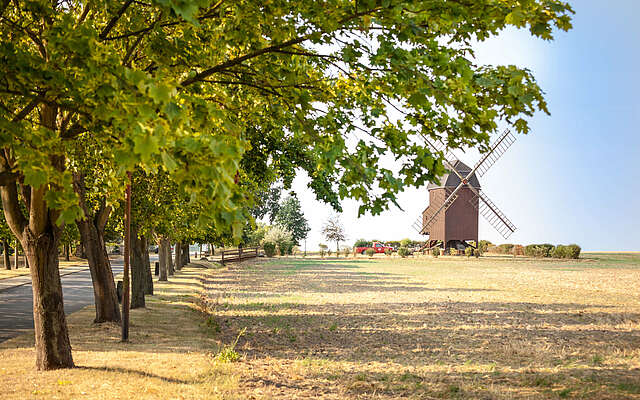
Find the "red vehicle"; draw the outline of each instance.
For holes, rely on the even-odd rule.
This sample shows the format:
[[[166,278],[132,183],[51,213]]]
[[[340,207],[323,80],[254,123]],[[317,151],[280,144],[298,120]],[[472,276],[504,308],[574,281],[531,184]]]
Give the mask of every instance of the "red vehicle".
[[[373,242],[371,247],[356,247],[356,253],[365,254],[366,250],[371,249],[373,249],[375,253],[385,253],[386,250],[391,250],[391,251],[395,250],[392,247],[386,246],[379,242]]]

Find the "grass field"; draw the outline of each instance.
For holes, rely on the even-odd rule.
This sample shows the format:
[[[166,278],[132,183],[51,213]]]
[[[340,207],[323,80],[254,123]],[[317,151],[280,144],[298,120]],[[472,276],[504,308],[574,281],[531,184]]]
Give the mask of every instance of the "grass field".
[[[242,358],[234,364],[234,384],[225,388],[227,398],[411,398],[514,399],[583,398],[587,399],[640,398],[640,254],[586,254],[583,259],[570,261],[499,258],[468,259],[459,257],[392,259],[278,259],[247,265],[235,265],[215,276],[210,292],[210,332],[225,343],[232,343],[240,335],[235,351]]]
[[[571,261],[514,259],[506,257],[471,259],[456,257],[327,259],[284,258],[234,264],[222,269],[186,268],[167,283],[156,283],[156,295],[147,297],[147,309],[132,310],[131,343],[120,343],[118,325],[91,323],[94,311],[91,306],[68,317],[76,369],[42,372],[34,371],[33,335],[23,335],[0,344],[0,399],[168,399],[361,399],[413,398],[418,399],[543,399],[566,398],[603,399],[640,399],[640,254],[586,254],[583,259]]]

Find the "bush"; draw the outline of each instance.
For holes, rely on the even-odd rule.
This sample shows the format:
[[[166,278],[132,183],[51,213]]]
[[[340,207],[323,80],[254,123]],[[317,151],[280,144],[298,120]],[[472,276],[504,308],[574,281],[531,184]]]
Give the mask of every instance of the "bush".
[[[558,245],[553,252],[552,255],[555,258],[566,258],[567,251],[566,250],[566,246],[562,245]]]
[[[514,246],[513,244],[501,244],[497,246],[496,252],[500,254],[511,254]]]
[[[400,240],[400,247],[404,247],[407,248],[412,244],[412,240],[407,238]]]
[[[467,257],[471,257],[473,256],[474,248],[469,246],[465,248],[465,254]]]
[[[390,249],[386,249],[385,251],[385,255],[390,256],[392,255],[393,251],[393,250],[389,248]]]
[[[343,253],[345,258],[348,258],[350,253],[351,253],[351,248],[348,246],[344,246],[342,249]]]
[[[473,255],[477,258],[478,258],[481,256],[481,252],[480,249],[474,249],[473,251]]]
[[[521,245],[514,245],[511,251],[511,254],[515,255],[513,256],[524,255],[524,247]]]
[[[369,258],[372,258],[375,253],[374,249],[370,248],[366,250],[365,253]]]
[[[566,252],[567,258],[576,259],[578,259],[580,255],[581,251],[581,247],[579,245],[575,244],[571,244],[567,246],[566,247]]]
[[[578,259],[581,251],[581,247],[575,244],[564,246],[566,245],[558,245],[555,249],[552,254],[553,257],[557,258]]]
[[[433,247],[431,251],[433,257],[437,258],[440,254],[440,248],[438,247]]]
[[[332,253],[332,250],[328,248],[327,251],[327,256],[330,257]]]
[[[484,240],[480,240],[479,242],[478,249],[483,253],[488,251],[489,246],[492,246],[492,244],[490,241]]]
[[[354,247],[370,247],[372,246],[372,242],[364,239],[359,239],[354,243]]]
[[[328,248],[328,246],[322,243],[318,245],[320,250],[320,255],[323,259],[325,255]]]
[[[275,254],[276,248],[276,244],[272,242],[264,242],[263,244],[263,248],[267,257],[273,257]]]
[[[406,258],[410,253],[408,248],[404,246],[398,249],[398,256],[399,254],[402,258]]]

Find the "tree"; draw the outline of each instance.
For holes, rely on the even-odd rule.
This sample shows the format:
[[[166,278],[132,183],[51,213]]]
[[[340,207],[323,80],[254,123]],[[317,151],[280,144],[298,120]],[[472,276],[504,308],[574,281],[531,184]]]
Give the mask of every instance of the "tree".
[[[338,215],[335,215],[329,218],[328,218],[322,228],[322,233],[327,240],[327,241],[331,241],[336,242],[336,253],[339,257],[339,242],[346,240],[344,229]]]
[[[380,213],[394,203],[398,193],[408,186],[421,186],[443,173],[442,154],[432,154],[414,139],[426,136],[450,146],[486,146],[500,119],[524,134],[530,129],[525,118],[537,110],[548,111],[542,93],[530,72],[515,66],[477,66],[469,59],[472,40],[483,40],[508,26],[525,27],[535,36],[551,40],[553,27],[569,30],[571,8],[560,0],[450,1],[284,1],[266,5],[260,2],[133,2],[97,6],[92,2],[46,2],[17,0],[0,2],[0,145],[0,192],[7,223],[27,253],[33,284],[37,368],[46,369],[73,366],[62,300],[57,254],[61,225],[86,217],[73,188],[68,149],[84,137],[91,137],[101,155],[114,163],[105,177],[112,197],[121,198],[125,173],[139,167],[148,172],[166,170],[190,204],[201,204],[197,225],[214,224],[240,238],[251,191],[236,183],[244,153],[265,142],[263,160],[276,159],[273,171],[306,170],[317,198],[340,210],[340,199],[353,198],[361,203],[359,212]],[[390,155],[405,162],[397,173],[380,167],[379,158]],[[272,145],[279,140],[287,144],[286,155]],[[365,136],[352,146],[346,140],[357,133]],[[403,122],[394,123],[393,113],[403,115]]]
[[[262,243],[271,243],[275,244],[278,248],[280,255],[283,256],[288,253],[289,249],[294,246],[293,235],[289,230],[282,226],[274,225],[275,226],[270,226],[265,235]]]
[[[285,198],[280,205],[279,209],[274,219],[275,223],[284,227],[291,232],[294,243],[299,245],[301,240],[306,238],[310,229],[308,222],[302,213],[300,203],[298,199],[294,194]]]

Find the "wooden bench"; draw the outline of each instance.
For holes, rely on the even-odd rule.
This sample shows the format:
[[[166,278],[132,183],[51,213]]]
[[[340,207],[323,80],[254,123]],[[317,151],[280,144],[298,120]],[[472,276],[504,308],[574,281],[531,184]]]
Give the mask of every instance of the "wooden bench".
[[[230,250],[225,250],[221,251],[221,262],[223,265],[228,262],[242,261],[242,260],[251,258],[255,258],[260,256],[260,247],[250,247],[248,248],[241,248]]]

